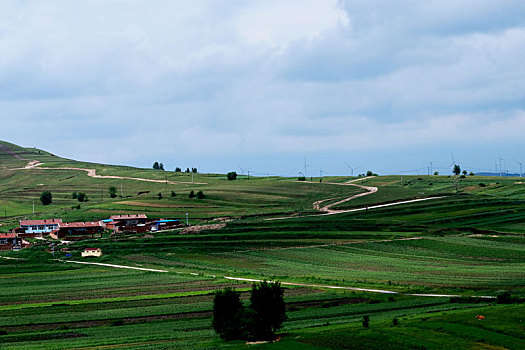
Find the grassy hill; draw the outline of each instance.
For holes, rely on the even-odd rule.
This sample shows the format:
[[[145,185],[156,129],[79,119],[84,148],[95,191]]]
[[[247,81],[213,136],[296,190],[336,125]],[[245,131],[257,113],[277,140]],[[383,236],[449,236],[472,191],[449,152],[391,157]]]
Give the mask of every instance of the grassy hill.
[[[179,231],[132,236],[107,237],[58,246],[53,257],[47,242],[37,241],[31,249],[0,254],[17,260],[0,259],[0,342],[5,349],[116,348],[120,349],[227,348],[325,349],[330,348],[385,349],[499,348],[516,349],[525,348],[522,301],[525,297],[525,185],[517,178],[494,178],[467,176],[456,184],[451,176],[380,176],[361,181],[362,185],[377,187],[379,191],[335,206],[335,210],[370,209],[322,216],[312,209],[313,202],[327,199],[329,204],[364,191],[358,187],[338,185],[351,179],[346,177],[323,178],[323,182],[298,182],[293,178],[243,178],[230,182],[221,174],[195,174],[193,185],[189,174],[76,162],[33,149],[26,149],[3,143],[23,161],[0,149],[0,210],[7,207],[8,217],[0,220],[3,229],[16,224],[19,217],[30,216],[34,199],[38,218],[58,216],[70,221],[104,217],[116,213],[146,213],[152,217],[184,217],[188,211],[194,224],[226,217],[230,219],[223,228],[183,234]],[[285,298],[289,314],[279,342],[257,345],[221,341],[211,328],[213,291],[230,285],[239,289],[245,302],[250,283],[230,278],[268,279],[286,282]],[[165,183],[87,177],[87,171],[58,169],[63,167],[97,169],[97,174],[172,181]],[[86,247],[101,247],[105,256],[96,260],[81,259],[80,252]],[[78,265],[65,260],[150,268],[167,272],[153,272],[117,268],[106,265]],[[53,205],[43,207],[37,200],[43,189],[54,193]],[[71,192],[86,192],[91,200],[73,209],[79,203],[71,198]],[[430,196],[436,199],[383,207],[374,206]],[[125,189],[122,198],[108,199],[108,186]],[[203,190],[207,198],[200,200],[187,197],[189,190]],[[33,159],[45,164],[33,169],[19,170]],[[364,315],[370,316],[370,328],[364,328],[361,323]],[[433,297],[428,294],[457,295],[462,297]],[[381,290],[389,293],[367,292],[358,288]],[[474,318],[477,313],[486,316],[482,322]],[[291,216],[281,220],[266,219]]]

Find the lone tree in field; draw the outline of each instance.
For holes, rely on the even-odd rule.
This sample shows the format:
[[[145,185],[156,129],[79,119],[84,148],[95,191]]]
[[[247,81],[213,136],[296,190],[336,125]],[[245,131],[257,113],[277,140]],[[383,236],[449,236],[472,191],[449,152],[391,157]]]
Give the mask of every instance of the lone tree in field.
[[[241,339],[243,331],[243,319],[244,307],[239,296],[240,293],[230,288],[225,288],[227,289],[215,291],[213,313],[213,328],[220,337],[227,340]]]
[[[41,193],[40,197],[40,201],[41,201],[43,205],[48,205],[52,203],[52,193],[49,191],[45,191]]]
[[[227,179],[230,181],[236,180],[237,176],[237,173],[235,172],[231,172],[227,173]]]
[[[108,190],[109,192],[110,198],[116,198],[117,196],[117,188],[113,186],[110,186]]]
[[[455,164],[453,169],[453,173],[456,175],[459,175],[461,173],[461,169],[459,165]]]
[[[160,163],[159,166],[159,170],[165,170],[164,167],[163,163]]]
[[[160,166],[158,162],[157,161],[155,162],[154,163],[152,167],[153,169],[158,170],[160,169]]]

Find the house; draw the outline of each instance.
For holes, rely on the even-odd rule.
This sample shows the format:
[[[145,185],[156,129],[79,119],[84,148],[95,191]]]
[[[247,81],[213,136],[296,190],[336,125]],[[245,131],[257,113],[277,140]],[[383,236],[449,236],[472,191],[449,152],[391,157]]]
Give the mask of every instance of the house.
[[[20,241],[17,237],[15,233],[0,233],[0,250],[10,250],[15,246],[19,246],[19,241]]]
[[[20,221],[19,230],[19,236],[24,237],[33,237],[37,235],[48,234],[54,231],[57,231],[62,223],[62,219],[45,219],[43,220],[26,220]]]
[[[114,230],[114,224],[115,224],[113,220],[111,219],[105,219],[100,221],[102,225],[105,229],[112,230]]]
[[[97,234],[101,234],[104,229],[102,223],[98,221],[94,222],[82,222],[60,223],[58,231],[50,233],[50,236],[55,239],[64,239],[62,238],[72,239],[93,238]]]
[[[132,232],[134,233],[145,232],[149,230],[149,227],[145,224],[147,224],[147,216],[143,214],[132,214],[130,215],[119,215],[111,216],[109,220],[113,220],[114,231],[117,233],[120,232]]]
[[[100,257],[102,254],[102,252],[100,248],[85,248],[85,249],[81,254],[82,257]]]

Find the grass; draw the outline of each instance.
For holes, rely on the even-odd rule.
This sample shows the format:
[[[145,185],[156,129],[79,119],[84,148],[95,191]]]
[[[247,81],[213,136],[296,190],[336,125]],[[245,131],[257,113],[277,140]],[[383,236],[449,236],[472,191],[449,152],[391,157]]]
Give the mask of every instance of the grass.
[[[105,255],[93,261],[167,270],[161,273],[72,264],[53,260],[47,242],[35,241],[31,249],[0,254],[22,260],[0,260],[0,341],[3,349],[90,349],[109,348],[128,349],[247,348],[243,342],[222,342],[211,330],[211,315],[214,290],[232,286],[244,292],[250,283],[227,281],[223,276],[265,279],[310,284],[383,289],[403,293],[427,293],[494,296],[508,289],[518,299],[525,297],[525,188],[518,179],[467,177],[460,180],[457,194],[452,178],[445,176],[402,176],[384,176],[363,180],[362,185],[379,187],[379,192],[340,204],[337,209],[350,209],[416,198],[443,197],[429,201],[328,216],[313,216],[312,202],[328,198],[334,201],[362,192],[358,187],[329,184],[347,182],[349,177],[324,178],[322,182],[298,182],[289,178],[256,178],[227,181],[223,174],[196,174],[193,179],[206,185],[182,183],[171,184],[109,179],[95,179],[78,170],[12,170],[24,166],[28,161],[16,159],[0,150],[0,213],[5,208],[9,214],[0,221],[2,231],[14,226],[20,218],[30,216],[34,199],[38,218],[61,217],[67,221],[96,219],[119,213],[145,213],[149,216],[183,218],[188,211],[192,223],[213,222],[217,218],[228,218],[225,228],[183,235],[176,231],[142,235],[97,238],[57,247],[54,258],[63,258],[68,250],[74,260],[83,260],[79,253],[86,247],[100,247]],[[475,298],[452,304],[448,298],[424,298],[400,294],[390,295],[318,288],[287,287],[285,292],[288,314],[279,342],[251,346],[258,348],[314,349],[321,348],[417,349],[524,348],[522,304],[500,305],[492,301]],[[192,181],[189,174],[86,163],[63,159],[40,150],[7,145],[23,158],[42,161],[46,167],[94,168],[100,174],[185,182]],[[54,196],[53,205],[39,206],[38,196],[42,190],[50,190]],[[107,199],[107,187],[122,185],[126,196]],[[79,203],[71,198],[71,192],[86,192],[91,200],[73,209]],[[207,197],[202,200],[187,198],[189,190],[203,190]],[[363,328],[361,322],[364,315],[370,315],[370,328]],[[294,215],[292,219],[267,221],[269,217]],[[475,320],[475,314],[485,315],[485,321]],[[247,293],[242,292],[242,299],[247,302]]]

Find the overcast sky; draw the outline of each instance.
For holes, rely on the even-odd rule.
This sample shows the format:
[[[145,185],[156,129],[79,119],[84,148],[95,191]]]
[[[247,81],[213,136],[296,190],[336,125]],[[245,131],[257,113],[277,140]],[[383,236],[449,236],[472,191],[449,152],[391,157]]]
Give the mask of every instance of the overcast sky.
[[[36,146],[65,157],[89,161],[150,167],[154,161],[162,161],[167,168],[194,166],[205,172],[240,171],[239,166],[257,173],[298,175],[306,158],[308,175],[348,173],[345,163],[382,173],[397,173],[414,169],[426,174],[429,163],[445,174],[453,156],[464,168],[495,170],[494,161],[501,155],[508,170],[519,171],[517,160],[525,162],[525,1],[517,0],[346,0],[245,0],[184,1],[166,0],[62,0],[0,0],[0,139],[26,146]]]

